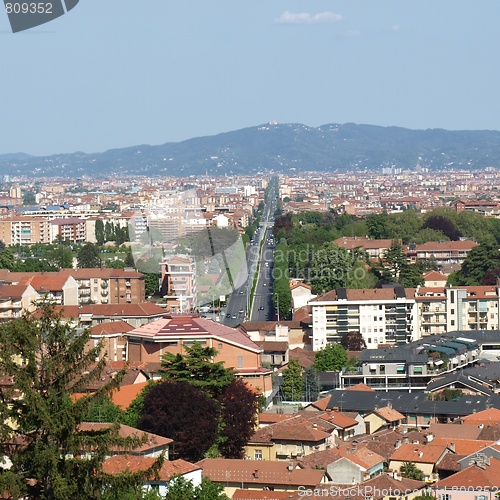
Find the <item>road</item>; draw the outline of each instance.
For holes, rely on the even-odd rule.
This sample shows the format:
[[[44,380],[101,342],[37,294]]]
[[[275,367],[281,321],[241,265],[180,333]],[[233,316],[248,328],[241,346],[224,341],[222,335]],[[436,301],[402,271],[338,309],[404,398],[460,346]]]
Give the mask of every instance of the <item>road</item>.
[[[269,241],[274,223],[272,215],[277,202],[273,199],[266,204],[259,229],[254,236],[253,243],[249,244],[247,250],[247,263],[249,274],[246,283],[229,296],[226,306],[221,309],[225,314],[223,324],[233,327],[249,319],[249,296],[256,271],[259,266],[259,275],[254,297],[254,302],[251,314],[251,321],[263,321],[273,318],[274,314],[272,303],[272,282],[271,277],[273,261],[273,246]],[[263,239],[264,240],[261,253],[259,251]]]

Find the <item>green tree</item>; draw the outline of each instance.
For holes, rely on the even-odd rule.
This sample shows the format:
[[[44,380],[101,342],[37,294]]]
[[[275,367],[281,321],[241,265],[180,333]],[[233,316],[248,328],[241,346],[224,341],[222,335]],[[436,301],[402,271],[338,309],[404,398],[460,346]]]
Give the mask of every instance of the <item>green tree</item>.
[[[13,270],[16,264],[15,257],[13,250],[10,248],[4,248],[0,253],[0,268],[3,269]]]
[[[332,342],[327,344],[324,348],[316,352],[314,366],[318,372],[333,371],[338,371],[345,367],[348,361],[347,352],[341,344]]]
[[[455,280],[456,285],[476,286],[480,285],[485,275],[490,271],[500,268],[500,252],[496,243],[492,237],[471,249],[463,263],[461,269],[454,274],[454,277],[449,277]]]
[[[89,242],[82,246],[77,255],[77,268],[101,268],[101,261],[98,247],[94,244]]]
[[[383,263],[385,272],[384,274],[389,281],[394,282],[398,282],[400,276],[407,266],[407,260],[400,243],[394,240],[393,240],[390,247],[386,252],[384,256],[384,263]]]
[[[306,368],[303,378],[304,380],[304,385],[305,401],[316,401],[319,395],[320,389],[318,374],[314,366]]]
[[[145,291],[146,297],[154,295],[155,293],[159,291],[159,287],[160,273],[146,273],[145,276]]]
[[[73,255],[71,249],[64,247],[58,247],[47,252],[47,258],[49,262],[52,266],[58,270],[66,268],[73,268]]]
[[[168,491],[165,497],[165,500],[230,500],[223,492],[224,488],[222,484],[215,483],[205,476],[203,477],[200,485],[196,487],[193,487],[192,483],[181,476],[177,476],[170,481]]]
[[[283,379],[282,390],[286,400],[295,401],[300,401],[303,397],[303,386],[302,369],[297,359],[293,359],[288,362],[287,368],[283,370]]]
[[[95,224],[95,233],[96,241],[98,245],[103,245],[105,242],[105,235],[104,224],[102,220],[98,219]]]
[[[420,481],[424,481],[425,477],[424,472],[418,468],[414,462],[405,462],[401,465],[400,470],[402,477],[409,479],[419,480]]]
[[[71,395],[79,392],[91,382],[101,377],[105,361],[94,362],[102,346],[86,347],[91,338],[88,329],[79,334],[56,313],[50,303],[38,303],[37,315],[27,314],[16,320],[0,325],[0,372],[14,381],[11,387],[2,387],[0,396],[0,431],[1,453],[12,461],[12,468],[0,475],[0,491],[16,491],[19,497],[43,499],[96,498],[102,490],[123,482],[124,476],[109,477],[102,472],[102,464],[113,445],[130,451],[142,441],[119,438],[117,425],[98,431],[83,431],[80,426],[93,403],[116,388],[123,376],[123,372],[105,384],[95,393],[72,402]],[[154,472],[150,469],[144,473],[128,475],[125,483],[133,488],[143,483],[145,475]],[[155,465],[155,471],[162,464],[160,459]],[[13,442],[22,443],[22,446],[10,446]]]
[[[162,356],[161,364],[162,366],[162,378],[167,381],[174,382],[186,382],[196,387],[201,389],[211,397],[216,397],[222,394],[230,384],[234,378],[234,374],[233,370],[224,367],[224,362],[213,362],[212,360],[216,357],[217,353],[216,349],[209,347],[204,347],[198,342],[194,342],[192,346],[185,345],[186,354],[177,354],[167,353]]]
[[[378,239],[384,239],[389,237],[388,224],[388,214],[385,212],[380,214],[375,214],[369,215],[366,219],[366,225],[368,229],[368,234],[371,238]]]

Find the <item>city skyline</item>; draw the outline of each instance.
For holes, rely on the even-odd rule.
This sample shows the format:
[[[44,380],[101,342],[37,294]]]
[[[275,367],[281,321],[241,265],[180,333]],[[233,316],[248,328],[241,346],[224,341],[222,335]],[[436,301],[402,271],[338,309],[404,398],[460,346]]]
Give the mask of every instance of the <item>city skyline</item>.
[[[300,0],[257,1],[243,6],[223,0],[208,4],[197,0],[185,3],[151,0],[146,4],[124,0],[86,1],[58,20],[23,33],[11,34],[6,14],[0,16],[0,54],[3,62],[0,154],[20,152],[37,155],[84,151],[89,153],[142,144],[162,144],[254,126],[274,120],[280,123],[301,123],[313,127],[331,123],[352,123],[403,127],[413,129],[442,128],[450,130],[500,130],[500,101],[495,86],[499,72],[495,51],[500,37],[495,24],[500,5],[490,0],[473,6],[464,1],[422,2],[360,1],[355,4],[329,0],[311,3]]]

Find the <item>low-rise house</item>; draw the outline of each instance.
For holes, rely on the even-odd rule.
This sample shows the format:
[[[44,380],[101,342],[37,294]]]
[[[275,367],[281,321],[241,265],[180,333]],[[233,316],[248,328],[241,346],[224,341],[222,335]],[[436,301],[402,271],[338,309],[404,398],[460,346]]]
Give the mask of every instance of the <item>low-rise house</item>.
[[[334,445],[335,440],[334,431],[334,426],[325,421],[312,420],[302,415],[294,415],[293,417],[258,429],[249,440],[245,448],[245,455],[251,459],[260,460],[288,460],[298,458],[320,450],[324,450]]]
[[[36,302],[40,297],[34,288],[30,285],[0,285],[0,321],[7,321],[21,317],[23,312],[33,312],[35,308],[34,302]]]
[[[404,419],[404,415],[392,408],[392,405],[381,408],[375,407],[374,410],[364,415],[364,419],[366,430],[366,434],[371,434],[381,429],[391,428],[393,429],[399,427]]]
[[[402,465],[409,462],[414,463],[418,469],[422,470],[424,474],[426,482],[434,482],[439,479],[437,469],[439,463],[447,453],[453,453],[445,446],[429,444],[424,445],[420,444],[403,444],[393,452],[390,458],[389,465],[389,469],[395,471],[400,471]]]
[[[468,467],[452,475],[437,482],[432,488],[434,497],[440,500],[496,500],[500,481],[500,460],[496,458],[490,458],[481,454],[477,454],[471,459]]]
[[[363,445],[357,443],[354,441],[350,444],[336,447],[308,455],[300,459],[297,463],[300,468],[321,469],[326,470],[328,481],[335,484],[358,484],[363,482],[382,473],[384,465],[384,458]]]
[[[245,460],[214,458],[206,458],[197,463],[203,470],[202,475],[219,484],[223,484],[226,495],[231,496],[238,489],[286,491],[300,491],[304,489],[313,488],[320,484],[325,482],[326,478],[325,470],[299,469],[292,462],[280,461],[267,461]]]
[[[157,475],[146,479],[143,487],[145,491],[156,490],[162,497],[168,492],[169,482],[174,478],[179,476],[192,483],[194,487],[201,485],[202,473],[201,467],[190,463],[181,459],[171,461],[165,460],[159,470]],[[147,470],[152,467],[156,459],[148,456],[140,456],[118,455],[106,459],[103,464],[103,472],[111,475],[120,474],[126,472],[135,473]]]
[[[99,324],[92,327],[90,335],[89,346],[91,348],[98,345],[101,341],[102,347],[99,359],[105,357],[111,361],[126,361],[127,345],[126,339],[124,336],[125,333],[133,329],[133,327],[124,321],[119,320]]]

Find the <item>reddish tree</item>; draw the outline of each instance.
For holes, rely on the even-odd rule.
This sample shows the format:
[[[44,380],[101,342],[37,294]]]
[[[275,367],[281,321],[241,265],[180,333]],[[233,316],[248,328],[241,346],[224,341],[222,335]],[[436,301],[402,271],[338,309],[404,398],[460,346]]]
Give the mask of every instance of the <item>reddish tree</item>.
[[[174,440],[174,452],[175,458],[181,458],[194,462],[200,460],[216,439],[219,419],[219,405],[217,401],[205,395],[203,391],[185,382],[159,382],[150,388],[144,399],[144,413],[139,422],[139,428]]]
[[[360,332],[355,332],[351,331],[346,333],[342,338],[340,344],[348,351],[360,351],[366,348],[366,344],[364,338]]]
[[[220,399],[221,407],[221,419],[223,423],[220,438],[219,449],[224,457],[238,459],[243,458],[244,447],[254,432],[256,423],[258,407],[257,395],[240,379],[234,379],[224,392]]]

